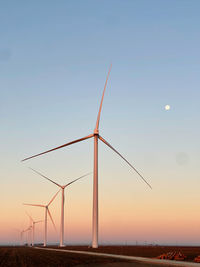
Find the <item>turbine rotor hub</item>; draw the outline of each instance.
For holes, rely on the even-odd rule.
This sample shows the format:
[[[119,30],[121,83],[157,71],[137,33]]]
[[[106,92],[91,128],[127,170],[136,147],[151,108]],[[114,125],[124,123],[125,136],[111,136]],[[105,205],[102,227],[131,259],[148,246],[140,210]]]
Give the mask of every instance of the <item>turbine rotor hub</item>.
[[[97,129],[94,130],[94,135],[99,135],[99,130]]]

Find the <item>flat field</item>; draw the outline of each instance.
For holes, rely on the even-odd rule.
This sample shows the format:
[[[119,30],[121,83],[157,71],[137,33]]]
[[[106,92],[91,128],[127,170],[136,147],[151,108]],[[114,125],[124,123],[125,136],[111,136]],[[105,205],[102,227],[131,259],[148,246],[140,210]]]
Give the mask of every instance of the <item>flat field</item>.
[[[117,259],[102,257],[93,256],[76,254],[66,253],[54,251],[38,250],[33,248],[23,247],[0,247],[0,266],[3,267],[70,267],[74,266],[79,267],[105,267],[103,266],[112,267],[143,267],[147,266],[146,264],[136,263],[128,261]],[[147,265],[150,267],[154,267],[154,265]]]
[[[97,249],[89,248],[86,246],[67,246],[61,249],[64,249],[81,250],[93,252],[97,252],[113,254],[126,255],[131,256],[146,257],[153,258],[165,253],[173,251],[181,252],[182,253],[187,257],[186,260],[187,261],[193,262],[194,258],[200,255],[200,247],[182,246],[101,246]]]
[[[159,267],[159,265],[148,264],[140,263],[112,258],[94,256],[60,252],[56,251],[39,250],[37,249],[26,247],[0,247],[0,266],[3,267],[69,267],[73,266],[80,267],[105,267],[103,266],[112,267],[152,267],[156,266]],[[101,246],[97,249],[89,248],[85,246],[67,246],[61,249],[74,250],[80,250],[85,251],[106,253],[113,254],[118,254],[132,256],[147,257],[152,258],[164,253],[172,251],[180,251],[187,256],[187,261],[192,261],[198,255],[200,255],[200,247],[183,247],[161,246]],[[59,248],[57,247],[51,247],[54,248]]]

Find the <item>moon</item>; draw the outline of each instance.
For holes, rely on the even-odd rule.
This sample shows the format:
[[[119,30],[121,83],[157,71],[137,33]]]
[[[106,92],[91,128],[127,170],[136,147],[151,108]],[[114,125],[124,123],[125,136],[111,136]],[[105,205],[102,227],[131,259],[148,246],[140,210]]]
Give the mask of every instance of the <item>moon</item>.
[[[170,108],[170,105],[165,105],[165,110],[170,110],[171,106]]]

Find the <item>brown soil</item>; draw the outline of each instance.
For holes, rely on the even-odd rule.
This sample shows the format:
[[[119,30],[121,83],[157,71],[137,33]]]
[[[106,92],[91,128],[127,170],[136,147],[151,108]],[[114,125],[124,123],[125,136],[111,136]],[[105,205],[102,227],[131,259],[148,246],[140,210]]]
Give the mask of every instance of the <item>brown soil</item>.
[[[0,247],[0,267],[74,267],[72,266],[81,267],[146,267],[153,267],[158,265],[140,263],[112,258],[93,256],[77,254],[70,253],[66,253],[55,251],[38,250],[33,248],[23,247]],[[85,246],[68,246],[62,249],[80,250],[106,253],[126,255],[133,256],[148,257],[152,258],[164,253],[171,251],[180,251],[187,256],[187,260],[193,261],[194,258],[198,255],[200,255],[200,247],[179,247],[157,246],[102,246],[97,249],[89,248]]]
[[[187,257],[186,260],[189,261],[193,261],[195,257],[197,257],[200,253],[200,247],[186,247],[180,246],[182,247],[174,246],[101,246],[97,249],[87,248],[89,247],[83,246],[67,246],[61,249],[65,249],[80,250],[95,252],[107,253],[112,254],[116,254],[132,256],[147,257],[153,258],[165,253],[167,253],[173,251],[179,251]]]
[[[103,257],[100,257],[75,254],[52,251],[38,250],[33,248],[23,247],[0,247],[0,266],[3,267],[71,267],[75,266],[78,267],[105,267],[103,266],[112,267],[143,267],[148,266],[138,263],[133,263],[129,261],[122,260]],[[150,267],[154,265],[148,265]]]

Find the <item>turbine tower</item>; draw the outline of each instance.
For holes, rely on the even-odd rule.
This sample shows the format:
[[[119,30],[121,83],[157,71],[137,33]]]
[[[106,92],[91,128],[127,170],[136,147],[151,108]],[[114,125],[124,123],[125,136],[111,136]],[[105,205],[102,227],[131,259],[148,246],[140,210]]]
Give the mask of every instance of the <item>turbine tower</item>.
[[[49,181],[53,183],[57,186],[61,188],[60,190],[62,191],[61,204],[61,214],[60,231],[60,247],[64,246],[64,204],[65,200],[64,193],[65,188],[72,184],[73,183],[84,177],[89,175],[90,174],[92,173],[88,173],[72,181],[65,185],[61,185],[55,182],[39,172],[31,168],[29,169],[33,170],[33,171],[38,174]]]
[[[44,245],[42,246],[46,247],[47,243],[47,216],[48,214],[50,218],[55,230],[56,230],[55,224],[53,220],[52,216],[49,210],[49,206],[53,201],[56,197],[57,195],[60,191],[60,188],[59,190],[53,197],[47,205],[35,204],[23,203],[23,205],[32,206],[40,207],[45,208],[44,225]]]
[[[86,140],[93,137],[94,139],[94,159],[93,180],[93,215],[92,226],[93,224],[92,231],[92,247],[94,248],[98,248],[98,140],[102,141],[105,144],[115,152],[133,169],[148,186],[152,189],[151,186],[144,178],[128,160],[127,160],[113,147],[102,137],[99,134],[99,126],[101,111],[106,88],[108,80],[112,65],[111,65],[107,76],[102,96],[99,110],[98,114],[95,128],[93,133],[89,135],[79,139],[72,141],[60,146],[51,149],[41,153],[26,158],[21,161],[23,161],[51,152],[70,145]]]

